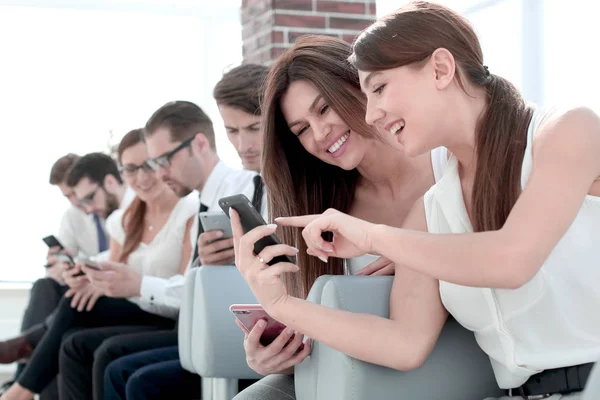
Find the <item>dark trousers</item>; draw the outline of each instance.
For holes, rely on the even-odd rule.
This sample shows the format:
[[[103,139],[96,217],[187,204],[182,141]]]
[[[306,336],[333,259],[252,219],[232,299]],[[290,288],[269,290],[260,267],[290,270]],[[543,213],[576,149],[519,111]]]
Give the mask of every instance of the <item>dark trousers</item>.
[[[43,323],[55,310],[68,287],[60,284],[52,278],[46,277],[37,280],[32,286],[30,292],[29,301],[23,316],[21,328],[22,332],[38,324]],[[56,399],[58,395],[56,382],[54,380],[45,390],[41,392],[41,399]],[[26,364],[18,363],[14,380],[18,379],[24,369]]]
[[[127,326],[125,327],[108,327],[89,329],[78,332],[64,341],[60,352],[59,363],[61,375],[59,381],[60,399],[65,400],[93,399],[100,400],[105,398],[104,379],[106,367],[114,360],[126,355],[149,349],[177,345],[177,332],[173,330],[161,330],[157,327],[139,326]],[[172,326],[176,321],[171,321]]]
[[[163,326],[167,328],[173,325],[173,321],[141,310],[137,305],[125,299],[101,297],[92,310],[80,312],[70,306],[71,299],[63,298],[59,304],[52,323],[35,349],[18,381],[25,388],[35,393],[39,393],[58,375],[59,361],[59,352],[62,338],[65,332],[77,327],[94,327],[124,325],[138,325]]]
[[[178,346],[162,348],[144,351],[120,358],[112,362],[108,367],[105,374],[105,399],[115,400],[117,399],[138,400],[171,398],[175,396],[179,399],[199,399],[201,394],[201,377],[183,369],[179,360]]]

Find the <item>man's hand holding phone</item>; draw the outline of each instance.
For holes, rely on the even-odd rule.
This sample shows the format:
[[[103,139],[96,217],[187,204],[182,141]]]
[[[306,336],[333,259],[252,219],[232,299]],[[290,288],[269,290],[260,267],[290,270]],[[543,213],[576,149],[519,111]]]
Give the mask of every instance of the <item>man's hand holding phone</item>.
[[[65,261],[55,263],[49,267],[46,268],[46,272],[47,276],[53,279],[57,282],[61,284],[66,284],[64,278],[64,274],[68,269],[72,268],[73,264]]]
[[[198,254],[202,265],[233,265],[235,257],[233,246],[233,238],[227,238],[223,239],[223,232],[220,230],[212,230],[201,234],[198,239]]]
[[[310,338],[303,344],[304,335],[296,333],[292,330],[288,328],[283,330],[269,345],[265,346],[261,344],[260,340],[267,326],[266,320],[259,320],[249,332],[240,321],[236,319],[236,323],[245,334],[244,347],[246,354],[246,359],[250,368],[262,375],[266,375],[278,373],[285,374],[289,374],[293,373],[293,367],[303,361],[311,352],[312,342]]]

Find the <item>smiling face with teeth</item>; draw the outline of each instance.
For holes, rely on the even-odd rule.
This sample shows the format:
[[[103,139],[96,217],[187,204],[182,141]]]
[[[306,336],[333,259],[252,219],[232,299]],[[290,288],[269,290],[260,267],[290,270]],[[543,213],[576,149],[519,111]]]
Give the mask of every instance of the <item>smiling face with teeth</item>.
[[[150,201],[158,197],[166,190],[170,190],[166,184],[158,178],[154,171],[149,171],[148,168],[138,168],[136,172],[132,174],[123,174],[124,181],[134,190],[137,197],[144,201]],[[120,160],[122,167],[136,167],[143,165],[149,157],[146,144],[144,142],[140,142],[123,150]]]
[[[368,139],[354,132],[329,105],[312,83],[300,80],[291,83],[281,100],[281,110],[290,130],[299,140],[302,145],[309,153],[323,161],[346,170],[351,170],[357,167],[364,157]]]
[[[439,70],[439,59],[433,56],[425,62],[420,64],[408,65],[380,71],[359,71],[361,87],[367,98],[367,109],[365,119],[368,124],[374,126],[385,141],[394,147],[405,151],[408,156],[415,157],[442,145],[444,140],[441,136],[451,125],[449,118],[452,114],[452,101],[448,95],[446,88],[450,79],[445,77],[449,74],[444,75],[444,81],[439,78],[443,75]]]

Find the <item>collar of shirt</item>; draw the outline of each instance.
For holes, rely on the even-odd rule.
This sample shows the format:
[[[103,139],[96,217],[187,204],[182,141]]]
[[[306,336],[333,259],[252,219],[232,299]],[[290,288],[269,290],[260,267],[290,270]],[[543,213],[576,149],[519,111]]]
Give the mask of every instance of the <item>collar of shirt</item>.
[[[208,206],[209,207],[219,199],[215,199],[220,193],[220,186],[224,183],[226,179],[228,174],[232,169],[223,162],[219,161],[210,173],[204,186],[201,190],[200,198],[200,202]]]

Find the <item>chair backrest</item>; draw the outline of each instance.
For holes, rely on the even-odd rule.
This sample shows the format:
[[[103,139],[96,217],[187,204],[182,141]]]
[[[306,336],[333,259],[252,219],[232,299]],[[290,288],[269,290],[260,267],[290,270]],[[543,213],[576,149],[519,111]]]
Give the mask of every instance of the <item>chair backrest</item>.
[[[449,319],[431,355],[421,368],[407,372],[402,372],[357,360],[320,343],[316,343],[312,354],[306,361],[296,367],[296,392],[298,400],[314,400],[405,399],[479,400],[488,397],[500,397],[502,393],[495,380],[489,359],[476,343],[472,333],[461,326],[453,319]],[[330,307],[348,311],[389,317],[389,299],[393,277],[326,276],[318,279],[325,281],[314,287],[321,294],[312,294],[315,300],[320,299],[320,304]]]
[[[204,377],[244,379],[258,379],[262,377],[248,367],[243,346],[244,335],[235,322],[235,317],[229,310],[229,306],[233,304],[257,304],[256,298],[235,266],[203,266],[189,276],[185,288],[186,303],[191,301],[180,313],[180,325],[179,334],[180,357],[185,368]],[[189,330],[189,334],[181,331],[185,328]],[[187,361],[188,353],[191,361]]]

